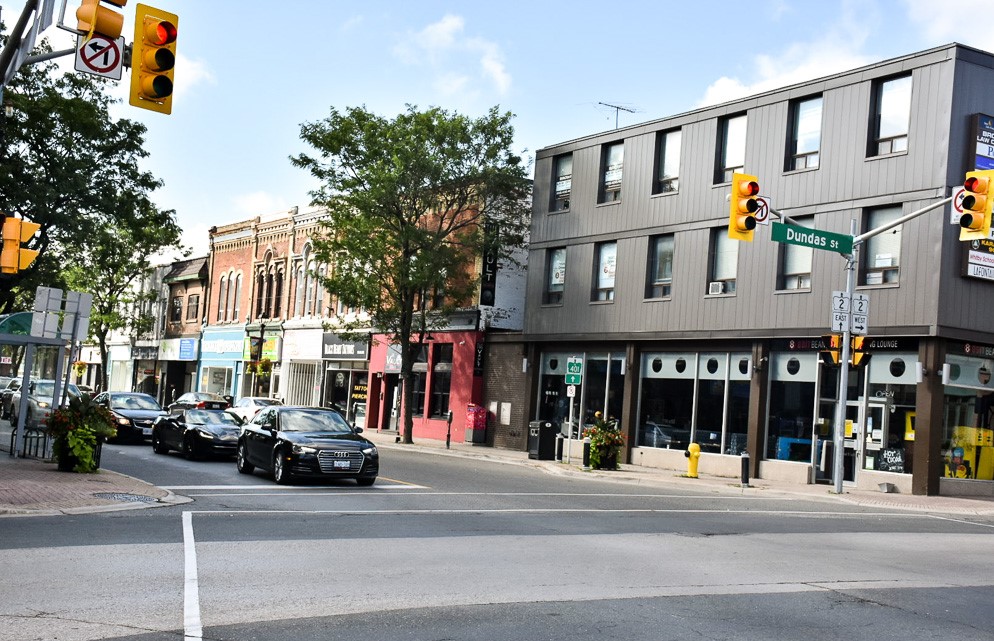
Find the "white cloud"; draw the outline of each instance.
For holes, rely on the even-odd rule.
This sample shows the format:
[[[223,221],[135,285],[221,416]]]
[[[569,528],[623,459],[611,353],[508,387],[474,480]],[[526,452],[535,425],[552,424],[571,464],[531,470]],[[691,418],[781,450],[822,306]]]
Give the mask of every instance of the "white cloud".
[[[904,0],[909,21],[921,28],[928,41],[935,46],[957,42],[989,51],[994,51],[994,33],[988,28],[984,28],[985,20],[990,14],[991,4],[988,0],[945,0],[939,5],[932,0]]]
[[[394,54],[406,64],[432,66],[437,77],[432,85],[449,93],[454,86],[461,85],[465,90],[474,78],[486,79],[500,95],[506,94],[512,83],[512,78],[504,63],[502,51],[496,43],[477,37],[465,37],[465,20],[461,17],[449,14],[437,22],[430,24],[420,31],[411,33],[394,47]],[[475,61],[479,65],[475,71],[462,68]],[[459,83],[452,82],[458,79]]]
[[[256,216],[265,216],[279,211],[285,213],[285,211],[290,209],[290,205],[280,197],[264,191],[258,191],[234,197],[233,202],[235,209],[233,213],[237,216],[253,217]]]
[[[720,77],[708,87],[698,106],[715,104],[830,75],[871,63],[875,57],[860,53],[873,33],[874,16],[871,6],[844,1],[839,22],[825,25],[825,30],[821,38],[812,42],[793,44],[775,56],[759,55],[744,60],[755,77],[741,79],[737,77]]]

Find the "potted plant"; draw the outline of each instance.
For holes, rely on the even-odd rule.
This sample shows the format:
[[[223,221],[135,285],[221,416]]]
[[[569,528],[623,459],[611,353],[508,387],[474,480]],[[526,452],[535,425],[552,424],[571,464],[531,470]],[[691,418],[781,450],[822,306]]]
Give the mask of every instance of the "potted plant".
[[[72,397],[67,407],[57,409],[48,417],[46,431],[53,439],[53,452],[60,470],[87,473],[95,472],[99,467],[100,453],[103,441],[116,435],[113,417],[108,409],[96,403],[88,396]]]
[[[582,436],[590,438],[590,464],[593,469],[618,469],[618,456],[624,444],[624,439],[615,418],[610,418],[605,420],[599,410],[595,415],[595,423],[584,431]]]

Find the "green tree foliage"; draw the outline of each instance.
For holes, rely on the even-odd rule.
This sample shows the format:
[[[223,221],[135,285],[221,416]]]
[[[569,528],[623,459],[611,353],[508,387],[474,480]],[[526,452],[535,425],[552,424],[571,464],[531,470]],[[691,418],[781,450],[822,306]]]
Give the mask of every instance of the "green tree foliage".
[[[367,310],[372,328],[392,336],[402,353],[404,442],[412,442],[412,396],[410,386],[412,364],[428,330],[445,325],[445,316],[453,307],[471,304],[479,283],[471,268],[484,250],[483,222],[499,225],[497,253],[505,261],[525,243],[529,224],[529,180],[521,158],[512,151],[513,138],[512,115],[493,108],[485,116],[475,119],[436,108],[420,111],[411,106],[391,121],[361,108],[350,108],[342,113],[333,108],[326,119],[302,125],[300,137],[318,152],[313,156],[303,154],[291,160],[296,166],[309,170],[322,186],[312,194],[312,204],[325,208],[328,214],[314,243],[316,260],[330,265],[323,285],[347,306]],[[424,299],[438,291],[444,291],[447,304],[429,314]],[[354,322],[344,329],[359,329]]]
[[[52,62],[22,66],[4,92],[4,100],[14,108],[12,117],[0,117],[0,212],[26,218],[41,225],[40,233],[27,245],[42,254],[28,270],[4,279],[0,292],[0,313],[22,309],[33,297],[35,285],[60,286],[57,266],[64,264],[66,248],[85,248],[93,231],[107,225],[128,227],[136,234],[149,224],[143,217],[153,208],[148,194],[162,185],[151,173],[139,170],[140,160],[148,154],[144,147],[145,126],[126,119],[111,119],[107,110],[114,100],[107,93],[108,81],[82,74],[61,74]],[[50,51],[46,43],[37,52]]]

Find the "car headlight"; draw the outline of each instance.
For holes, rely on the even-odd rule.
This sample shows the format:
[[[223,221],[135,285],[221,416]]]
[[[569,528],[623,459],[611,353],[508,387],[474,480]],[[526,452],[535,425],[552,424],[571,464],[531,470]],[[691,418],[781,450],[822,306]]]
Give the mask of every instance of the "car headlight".
[[[291,451],[295,454],[313,454],[317,452],[317,448],[306,446],[294,445]]]
[[[196,431],[200,437],[211,440],[214,439],[214,434],[210,432],[201,430]]]
[[[116,421],[119,425],[126,426],[131,424],[131,420],[127,418],[122,416],[117,416]]]
[[[37,402],[38,407],[43,408],[47,408],[51,405],[48,402],[40,401]]]
[[[361,450],[363,454],[368,455],[374,455],[378,454],[377,449],[375,446],[371,446]]]

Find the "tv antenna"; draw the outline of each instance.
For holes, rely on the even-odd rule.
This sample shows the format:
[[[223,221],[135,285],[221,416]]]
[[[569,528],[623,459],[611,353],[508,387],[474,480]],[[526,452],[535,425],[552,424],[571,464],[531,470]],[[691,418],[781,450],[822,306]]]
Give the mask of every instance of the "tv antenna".
[[[615,110],[615,118],[616,122],[615,127],[617,130],[618,126],[618,119],[620,111],[624,111],[630,113],[636,113],[635,109],[630,108],[619,105],[611,104],[603,102],[598,102],[597,104],[605,106],[611,108]]]

